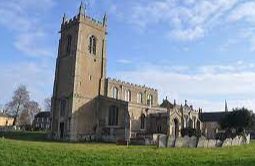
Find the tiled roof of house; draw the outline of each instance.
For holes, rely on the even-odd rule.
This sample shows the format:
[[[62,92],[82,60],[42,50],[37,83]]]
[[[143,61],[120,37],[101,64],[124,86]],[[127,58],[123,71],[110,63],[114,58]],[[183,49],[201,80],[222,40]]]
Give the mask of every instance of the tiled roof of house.
[[[5,113],[0,112],[0,117],[6,117],[10,118],[13,117]]]
[[[34,116],[36,117],[34,118],[45,118],[50,117],[50,112],[40,112]]]

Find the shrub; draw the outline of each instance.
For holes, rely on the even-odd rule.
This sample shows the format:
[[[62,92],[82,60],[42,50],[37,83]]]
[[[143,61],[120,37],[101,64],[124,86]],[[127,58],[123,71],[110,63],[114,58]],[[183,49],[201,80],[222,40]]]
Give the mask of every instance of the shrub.
[[[183,128],[181,131],[181,133],[182,137],[187,136],[191,137],[192,136],[200,137],[201,135],[201,130],[199,130],[192,128]]]

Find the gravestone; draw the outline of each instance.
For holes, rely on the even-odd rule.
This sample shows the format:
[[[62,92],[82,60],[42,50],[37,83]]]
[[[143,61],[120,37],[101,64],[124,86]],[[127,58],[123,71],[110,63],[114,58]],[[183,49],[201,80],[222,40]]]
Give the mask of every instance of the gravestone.
[[[193,148],[195,148],[197,145],[197,137],[193,136],[189,138],[188,147]]]
[[[250,135],[249,133],[246,137],[246,144],[250,144]]]
[[[153,134],[152,136],[152,140],[153,144],[156,144],[154,145],[158,144],[158,135],[160,134]]]
[[[216,147],[216,140],[212,139],[209,139],[207,145],[208,148],[212,148]]]
[[[183,147],[183,140],[184,142],[183,138],[179,137],[177,139],[176,137],[175,146],[176,147]]]
[[[175,137],[171,136],[169,136],[167,142],[167,147],[174,147],[175,145]]]
[[[164,147],[166,147],[167,141],[167,136],[163,134],[159,134],[161,135],[158,135],[158,146],[159,148]]]
[[[225,147],[233,145],[232,144],[232,139],[230,138],[228,138],[224,140],[222,147]]]
[[[200,137],[198,141],[197,147],[200,148],[206,148],[207,147],[207,143],[208,143],[207,139],[203,137]]]
[[[233,138],[232,142],[232,146],[236,146],[241,144],[239,144],[240,140],[239,142],[240,139],[239,136],[235,136],[237,137]]]
[[[220,140],[216,140],[216,147],[222,147],[223,142]]]

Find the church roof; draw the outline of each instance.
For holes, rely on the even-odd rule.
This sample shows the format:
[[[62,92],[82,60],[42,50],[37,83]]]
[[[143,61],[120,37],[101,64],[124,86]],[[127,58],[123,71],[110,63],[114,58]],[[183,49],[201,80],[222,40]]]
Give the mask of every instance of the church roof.
[[[175,106],[166,99],[164,99],[161,105],[160,106],[160,107],[167,108],[172,108]]]
[[[200,116],[200,120],[203,122],[219,122],[230,112],[208,112],[206,113],[201,113]]]

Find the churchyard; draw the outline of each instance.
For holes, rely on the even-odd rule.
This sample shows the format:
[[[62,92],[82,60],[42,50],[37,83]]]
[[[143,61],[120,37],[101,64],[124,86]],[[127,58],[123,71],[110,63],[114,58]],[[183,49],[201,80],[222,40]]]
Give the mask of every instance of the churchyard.
[[[243,165],[245,166],[254,165],[255,161],[255,142],[251,141],[250,145],[245,145],[229,147],[215,148],[158,148],[155,146],[124,146],[112,144],[94,143],[74,143],[56,142],[46,141],[45,133],[2,133],[0,140],[0,164],[5,166],[12,165],[26,166],[33,165],[62,165],[60,166],[69,165],[87,165],[85,166],[94,165],[147,165],[166,165],[183,165],[187,166],[192,165],[210,166],[213,165],[217,166],[224,165]]]

